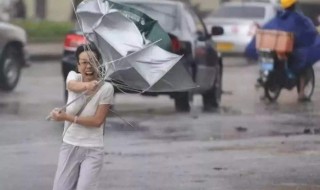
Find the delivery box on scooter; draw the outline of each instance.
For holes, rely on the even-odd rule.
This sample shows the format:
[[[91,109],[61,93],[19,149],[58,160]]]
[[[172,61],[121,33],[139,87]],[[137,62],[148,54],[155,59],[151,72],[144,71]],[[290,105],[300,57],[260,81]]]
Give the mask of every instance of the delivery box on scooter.
[[[256,37],[256,48],[259,50],[267,50],[274,51],[280,53],[288,53],[292,52],[293,48],[294,38],[293,33],[275,30],[257,30]]]

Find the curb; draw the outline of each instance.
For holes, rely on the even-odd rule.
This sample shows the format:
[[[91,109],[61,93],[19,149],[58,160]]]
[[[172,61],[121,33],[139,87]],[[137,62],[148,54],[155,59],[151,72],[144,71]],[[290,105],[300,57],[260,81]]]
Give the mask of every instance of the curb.
[[[33,54],[35,55],[30,55],[29,59],[31,62],[44,61],[57,61],[61,60],[62,56],[62,54]]]

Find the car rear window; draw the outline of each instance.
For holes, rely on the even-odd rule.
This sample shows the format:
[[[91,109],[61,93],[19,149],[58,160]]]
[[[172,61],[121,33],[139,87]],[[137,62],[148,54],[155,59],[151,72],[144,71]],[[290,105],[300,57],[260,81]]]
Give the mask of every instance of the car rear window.
[[[141,11],[149,16],[155,20],[157,20],[161,27],[165,29],[168,32],[175,30],[175,29],[178,25],[177,16],[177,10],[176,6],[160,4],[152,3],[125,3],[128,5]]]
[[[264,7],[258,6],[244,6],[240,5],[238,6],[222,6],[216,11],[212,14],[213,17],[224,18],[241,18],[245,19],[249,18],[258,19],[262,19],[265,17],[265,13],[266,11]]]

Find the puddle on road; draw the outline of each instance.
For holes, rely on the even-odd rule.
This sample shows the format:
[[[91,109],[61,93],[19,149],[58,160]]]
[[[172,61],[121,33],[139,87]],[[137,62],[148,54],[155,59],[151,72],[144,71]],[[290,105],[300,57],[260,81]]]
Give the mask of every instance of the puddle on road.
[[[272,113],[270,114],[277,113],[296,114],[315,113],[319,110],[319,106],[318,106],[311,102],[302,103],[296,102],[284,104],[281,104],[276,102],[272,103],[268,102],[263,105],[260,104],[256,106],[259,106],[262,110],[260,111],[267,113]]]
[[[130,132],[143,132],[148,131],[148,129],[147,127],[143,127],[139,125],[139,122],[131,121],[108,121],[106,127],[109,130],[113,131]]]
[[[320,185],[304,184],[306,185],[296,184],[285,184],[283,185],[274,185],[270,187],[263,188],[263,190],[318,190],[320,189]]]
[[[268,130],[258,130],[252,129],[252,126],[238,125],[232,127],[228,127],[223,129],[203,130],[197,130],[198,128],[192,125],[176,126],[156,126],[152,127],[148,126],[142,121],[133,121],[127,120],[132,125],[130,125],[124,121],[115,121],[109,120],[107,123],[108,130],[120,132],[127,132],[131,133],[142,132],[141,134],[147,139],[161,140],[168,141],[183,141],[202,140],[206,141],[219,140],[223,140],[246,139],[256,137],[274,137],[281,136],[286,137],[302,135],[320,135],[320,127],[316,128],[315,125],[308,125],[310,123],[296,122],[297,128],[292,127],[295,123],[293,120],[292,123],[287,121],[280,123],[279,122],[271,124],[276,126],[276,128],[271,128]]]
[[[116,152],[104,152],[105,155],[109,155],[122,157],[137,157],[144,158],[157,157],[165,154],[163,153],[148,152],[140,153],[132,153]]]
[[[133,107],[127,107],[125,108],[119,107],[112,111],[115,111],[110,114],[110,117],[120,117],[118,116],[125,117],[144,117],[152,115],[163,116],[169,116],[173,114],[180,114],[176,112],[175,111],[175,110],[169,107],[157,108],[142,108],[136,105],[131,106]]]
[[[276,125],[283,126],[300,127],[306,127],[310,128],[314,127],[319,126],[317,121],[317,123],[316,124],[314,120],[311,120],[311,118],[306,118],[302,118],[299,120],[291,120],[280,122]],[[313,119],[318,119],[316,118],[312,118]]]
[[[229,107],[221,106],[221,107],[217,109],[217,113],[221,114],[232,115],[240,115],[242,114],[241,110],[237,110],[231,107]]]
[[[152,119],[151,115],[165,119],[169,116],[169,118],[176,117],[189,117],[191,113],[178,113],[170,108],[150,109],[119,111],[119,115],[125,118],[126,121],[123,121],[114,114],[107,123],[108,130],[123,132],[149,132],[144,134],[146,138],[155,139],[179,141],[192,140],[212,140],[245,139],[254,137],[271,136],[292,136],[310,134],[320,134],[320,129],[318,126],[320,119],[315,111],[317,110],[314,105],[308,103],[306,104],[296,104],[284,105],[272,104],[263,106],[262,104],[260,109],[265,109],[265,113],[270,116],[269,114],[272,113],[272,115],[287,113],[294,114],[300,117],[298,119],[294,119],[282,121],[272,122],[271,126],[275,126],[282,130],[274,130],[274,128],[269,131],[256,132],[256,131],[252,132],[250,126],[246,127],[246,125],[235,125],[232,129],[228,129],[224,131],[208,131],[208,133],[195,132],[194,128],[180,126],[178,127],[168,127],[157,129],[154,133],[153,129],[147,126],[141,126],[141,121]],[[39,105],[29,104],[22,104],[19,102],[12,102],[8,103],[0,103],[0,115],[31,115],[33,109]],[[212,114],[232,116],[247,116],[240,109],[238,110],[231,106],[223,106],[211,112],[203,112],[201,106],[197,107],[199,116],[203,115],[206,116]],[[43,111],[47,109],[46,107],[42,106]],[[38,109],[37,112],[41,112]]]
[[[26,155],[32,153],[29,151],[18,151],[13,154],[17,155]]]
[[[176,112],[174,108],[172,107],[171,107],[149,108],[145,109],[135,106],[128,109],[124,110],[124,108],[121,108],[117,110],[116,114],[113,113],[109,116],[114,117],[118,117],[119,115],[123,117],[138,117],[159,116],[169,116],[192,115],[211,114],[215,114],[236,115],[240,115],[242,114],[241,110],[239,110],[229,106],[222,106],[218,108],[206,111],[203,110],[202,106],[196,105],[195,106],[191,108],[190,112]]]
[[[271,131],[268,136],[283,136],[287,137],[301,135],[320,135],[320,128],[306,128],[300,131],[285,132],[277,131]]]
[[[0,114],[18,115],[19,113],[20,107],[20,103],[18,102],[13,102],[9,103],[0,103]]]

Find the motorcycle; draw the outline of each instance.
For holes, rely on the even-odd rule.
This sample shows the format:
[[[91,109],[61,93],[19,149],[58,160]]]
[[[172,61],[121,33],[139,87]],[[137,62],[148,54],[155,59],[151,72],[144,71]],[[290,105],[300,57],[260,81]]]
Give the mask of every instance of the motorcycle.
[[[290,61],[290,53],[284,59],[280,59],[276,51],[268,50],[259,50],[259,57],[258,62],[260,66],[260,77],[258,80],[258,84],[264,88],[264,94],[267,99],[272,102],[277,100],[280,94],[282,89],[292,90],[296,86],[298,94],[301,91],[299,83],[300,83],[300,77],[305,77],[305,86],[304,91],[306,98],[310,100],[313,94],[315,86],[315,77],[314,70],[312,66],[306,69],[298,75],[292,72],[289,67]]]

